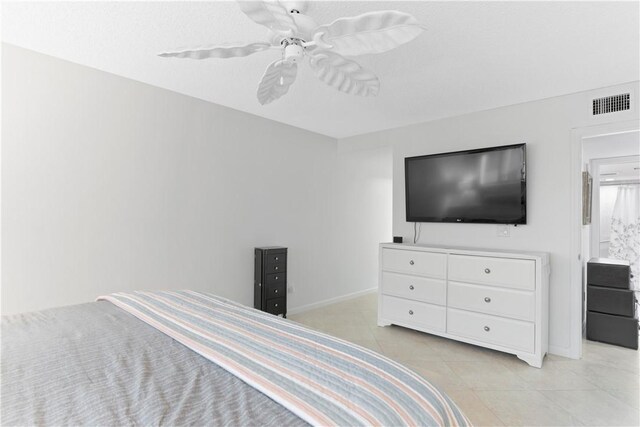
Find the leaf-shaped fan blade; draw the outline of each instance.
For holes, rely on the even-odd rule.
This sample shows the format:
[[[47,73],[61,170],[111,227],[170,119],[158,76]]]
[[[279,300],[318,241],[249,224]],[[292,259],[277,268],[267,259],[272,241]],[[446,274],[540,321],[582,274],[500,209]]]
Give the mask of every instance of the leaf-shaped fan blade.
[[[158,56],[165,57],[189,58],[194,59],[218,58],[243,57],[261,51],[268,49],[272,46],[268,43],[264,42],[259,42],[241,46],[225,46],[205,47],[162,53]]]
[[[331,51],[318,51],[310,56],[309,62],[317,77],[327,84],[343,92],[355,95],[368,96],[377,96],[379,89],[379,80],[375,74],[363,68],[357,63],[332,52]]]
[[[257,97],[261,105],[268,104],[286,94],[296,78],[297,72],[297,67],[296,63],[282,60],[277,60],[269,65],[264,74],[258,88]]]
[[[277,32],[287,33],[292,31],[297,33],[297,25],[289,12],[278,0],[270,1],[238,0],[239,8],[251,19],[257,23],[265,26],[271,30]]]
[[[326,49],[331,48],[337,53],[347,56],[381,53],[390,50],[410,41],[422,33],[424,29],[412,15],[397,11],[375,11],[348,18],[340,18],[329,24],[320,26],[315,32],[314,40],[319,47]]]

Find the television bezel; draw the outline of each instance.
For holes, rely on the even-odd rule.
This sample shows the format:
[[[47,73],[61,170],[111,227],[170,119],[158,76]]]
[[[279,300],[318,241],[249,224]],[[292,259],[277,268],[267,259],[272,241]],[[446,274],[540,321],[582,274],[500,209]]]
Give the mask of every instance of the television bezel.
[[[526,143],[514,144],[483,148],[425,155],[409,157],[405,157],[404,167],[405,181],[405,214],[407,222],[412,222],[453,223],[482,224],[493,224],[522,225],[527,224],[527,187],[526,183],[527,179]],[[523,152],[523,158],[524,178],[522,181],[523,188],[521,201],[522,213],[521,217],[514,222],[505,222],[501,220],[492,220],[484,218],[449,218],[427,217],[409,217],[409,207],[408,170],[407,166],[409,161],[427,158],[458,156],[487,152],[506,150],[515,148],[522,148]]]

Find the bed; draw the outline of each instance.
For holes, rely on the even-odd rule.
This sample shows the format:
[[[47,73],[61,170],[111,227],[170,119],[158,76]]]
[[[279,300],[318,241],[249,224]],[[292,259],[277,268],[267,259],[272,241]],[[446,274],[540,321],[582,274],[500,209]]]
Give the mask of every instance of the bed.
[[[469,425],[468,421],[456,405],[442,392],[410,370],[372,351],[306,328],[294,322],[264,313],[212,295],[188,291],[160,291],[111,294],[91,303],[2,317],[1,425],[254,425],[277,426],[329,425]]]

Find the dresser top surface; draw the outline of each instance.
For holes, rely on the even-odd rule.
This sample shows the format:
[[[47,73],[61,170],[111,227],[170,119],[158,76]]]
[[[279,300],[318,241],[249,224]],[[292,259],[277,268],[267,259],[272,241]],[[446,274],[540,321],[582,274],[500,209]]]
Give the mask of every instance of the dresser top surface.
[[[607,258],[593,258],[588,261],[588,264],[600,264],[614,266],[629,267],[630,265],[629,261]]]
[[[278,246],[266,246],[264,247],[256,247],[255,249],[259,250],[268,251],[286,251],[287,249],[286,247]]]
[[[444,245],[412,244],[410,243],[380,243],[381,247],[398,249],[413,250],[420,250],[447,253],[477,255],[496,255],[508,257],[534,257],[541,258],[545,264],[549,262],[549,254],[545,252],[523,251],[518,250],[498,249],[463,247]]]

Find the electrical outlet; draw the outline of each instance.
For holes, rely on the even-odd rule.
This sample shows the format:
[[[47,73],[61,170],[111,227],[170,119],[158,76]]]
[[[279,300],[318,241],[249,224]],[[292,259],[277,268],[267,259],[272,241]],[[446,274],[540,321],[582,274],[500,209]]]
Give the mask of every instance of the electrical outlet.
[[[510,230],[508,225],[497,225],[497,236],[500,237],[510,237]]]

